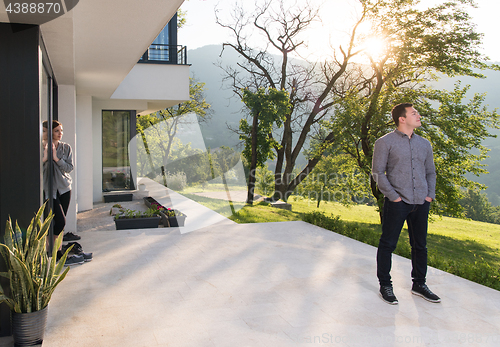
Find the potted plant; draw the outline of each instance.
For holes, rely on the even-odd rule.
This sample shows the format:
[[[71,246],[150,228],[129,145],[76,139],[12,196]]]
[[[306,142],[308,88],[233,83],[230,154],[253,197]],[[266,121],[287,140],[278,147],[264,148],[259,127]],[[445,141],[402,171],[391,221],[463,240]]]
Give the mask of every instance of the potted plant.
[[[55,288],[67,275],[69,268],[64,269],[64,264],[71,247],[65,252],[57,263],[57,251],[61,245],[63,233],[59,235],[52,250],[52,255],[50,259],[47,252],[47,237],[49,228],[53,218],[51,211],[42,223],[41,219],[46,205],[44,204],[39,210],[26,230],[22,230],[17,223],[13,226],[10,217],[6,224],[4,240],[0,245],[0,251],[8,272],[1,272],[0,276],[8,278],[10,287],[6,290],[0,286],[0,303],[5,302],[11,310],[12,318],[12,329],[15,346],[31,346],[42,343],[45,329],[48,305]]]
[[[132,229],[153,228],[157,228],[159,224],[161,218],[157,210],[153,208],[149,208],[146,212],[137,211],[129,209],[122,209],[120,214],[116,215],[114,219],[116,230]]]
[[[167,227],[169,226],[167,217],[166,216],[163,212],[167,209],[165,207],[155,201],[156,202],[152,202],[150,206],[151,206],[150,209],[155,210],[160,217],[161,219],[161,224]]]
[[[184,226],[185,220],[187,216],[178,210],[167,208],[159,203],[153,198],[148,196],[143,198],[146,206],[154,211],[161,216],[162,224],[168,227],[175,227]]]
[[[183,213],[178,210],[168,208],[160,212],[164,214],[168,220],[169,226],[172,227],[183,227],[187,216]]]
[[[151,204],[156,202],[157,203],[155,199],[149,196],[148,197],[144,197],[143,199],[145,204],[148,208],[151,207]]]

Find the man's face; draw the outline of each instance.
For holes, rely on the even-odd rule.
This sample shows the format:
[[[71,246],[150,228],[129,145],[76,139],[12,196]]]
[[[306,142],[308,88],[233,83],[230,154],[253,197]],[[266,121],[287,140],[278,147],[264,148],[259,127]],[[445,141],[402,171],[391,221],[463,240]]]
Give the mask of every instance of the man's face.
[[[402,121],[409,127],[414,129],[420,127],[421,125],[420,115],[416,109],[412,107],[407,107],[406,110],[406,116],[405,118],[401,117],[400,122]]]

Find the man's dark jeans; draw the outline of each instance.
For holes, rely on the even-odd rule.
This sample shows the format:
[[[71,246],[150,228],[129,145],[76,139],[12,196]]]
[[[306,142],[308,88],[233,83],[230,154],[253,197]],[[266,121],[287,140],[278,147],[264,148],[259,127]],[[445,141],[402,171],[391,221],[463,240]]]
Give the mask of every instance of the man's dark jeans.
[[[423,205],[411,205],[402,201],[398,202],[393,202],[385,198],[383,211],[382,235],[379,243],[377,255],[377,276],[381,286],[390,286],[392,282],[390,274],[392,263],[392,253],[395,249],[405,220],[407,221],[411,250],[412,271],[411,274],[414,283],[425,283],[427,268],[427,252],[426,243],[430,203],[426,201]]]

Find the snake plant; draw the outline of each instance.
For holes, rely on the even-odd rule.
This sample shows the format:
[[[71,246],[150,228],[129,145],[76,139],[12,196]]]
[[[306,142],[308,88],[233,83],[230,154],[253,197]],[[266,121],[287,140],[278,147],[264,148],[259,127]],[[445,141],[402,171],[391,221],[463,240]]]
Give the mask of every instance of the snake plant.
[[[43,213],[46,203],[39,210],[27,229],[23,232],[17,223],[13,226],[10,217],[6,224],[4,240],[0,245],[0,251],[6,265],[7,272],[0,272],[0,276],[9,279],[10,295],[0,285],[0,303],[5,302],[14,313],[26,313],[38,311],[47,306],[56,287],[67,275],[69,268],[63,270],[65,261],[71,247],[65,252],[58,263],[57,261],[57,250],[61,247],[63,232],[59,235],[52,250],[52,258],[47,257],[47,238],[50,225],[53,218],[52,210],[42,223]]]

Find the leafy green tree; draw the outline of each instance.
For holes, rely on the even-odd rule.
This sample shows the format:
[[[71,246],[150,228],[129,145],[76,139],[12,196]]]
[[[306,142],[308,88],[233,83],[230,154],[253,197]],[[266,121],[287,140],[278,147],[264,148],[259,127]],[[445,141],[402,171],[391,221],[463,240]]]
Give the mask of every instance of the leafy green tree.
[[[417,1],[405,0],[394,2],[378,2],[364,1],[367,19],[372,22],[372,34],[384,39],[387,46],[385,52],[379,57],[368,56],[371,65],[358,68],[357,83],[343,84],[333,91],[340,97],[334,107],[335,111],[323,125],[335,136],[335,144],[354,158],[358,166],[366,175],[370,176],[373,146],[376,139],[396,128],[389,113],[392,107],[400,102],[412,102],[422,115],[422,126],[416,132],[429,139],[433,145],[437,172],[437,184],[436,201],[433,205],[433,213],[463,216],[462,209],[458,203],[463,190],[480,186],[466,178],[465,174],[470,172],[476,175],[486,172],[481,162],[486,156],[487,150],[480,142],[491,135],[487,129],[499,127],[499,117],[496,111],[490,112],[483,106],[484,95],[474,95],[470,100],[466,100],[467,87],[462,87],[458,83],[452,91],[433,90],[429,85],[441,75],[449,76],[466,75],[483,77],[476,71],[499,66],[486,64],[487,57],[482,56],[477,49],[481,42],[481,35],[476,32],[468,14],[462,6],[466,4],[473,5],[472,1],[451,1],[423,10],[417,10],[414,6]],[[383,197],[372,177],[370,181],[371,192],[382,207]],[[472,149],[478,150],[476,155]]]
[[[274,159],[272,148],[278,145],[272,136],[273,125],[280,127],[286,115],[289,111],[289,97],[286,91],[269,88],[267,90],[260,88],[256,92],[252,92],[248,89],[244,89],[242,100],[250,111],[250,115],[252,119],[252,125],[249,124],[245,118],[240,121],[240,140],[244,141],[244,147],[243,154],[250,163],[250,170],[248,182],[248,193],[246,203],[251,205],[253,202],[257,167],[262,167],[268,159]]]
[[[217,163],[217,167],[220,169],[216,172],[216,176],[219,176],[231,170],[241,159],[241,153],[237,151],[233,148],[226,146],[222,146],[212,151],[213,161]]]
[[[492,206],[487,197],[485,193],[483,193],[478,190],[468,189],[464,194],[462,198],[459,202],[464,209],[465,215],[466,217],[476,221],[480,221],[490,223],[498,223],[498,209]]]
[[[321,201],[332,202],[338,202],[347,206],[356,203],[369,203],[371,194],[369,190],[368,177],[359,169],[351,156],[344,154],[331,154],[322,158],[322,159],[310,174],[302,182],[297,188],[297,193],[302,197],[317,201],[317,207],[320,206]]]
[[[486,172],[481,161],[486,157],[488,149],[482,145],[481,141],[490,135],[487,129],[498,127],[499,117],[496,112],[489,112],[482,104],[485,95],[476,95],[468,102],[463,101],[468,87],[460,88],[458,84],[452,92],[427,89],[410,90],[404,95],[400,94],[402,90],[382,90],[375,101],[377,105],[374,112],[369,112],[374,100],[372,95],[366,97],[360,94],[354,94],[344,100],[337,106],[335,116],[324,126],[338,134],[336,142],[344,152],[352,156],[359,167],[369,179],[372,193],[382,207],[383,196],[370,175],[373,145],[377,138],[393,130],[395,126],[390,115],[390,106],[402,102],[413,102],[422,115],[422,127],[416,130],[417,133],[429,139],[433,146],[437,176],[436,200],[433,206],[433,213],[464,217],[463,210],[458,202],[462,195],[463,189],[472,189],[483,188],[483,186],[467,178],[466,173],[478,175]]]
[[[217,23],[231,32],[234,39],[223,44],[223,49],[234,49],[244,60],[237,67],[220,66],[224,71],[234,93],[243,98],[242,90],[249,88],[255,90],[262,88],[271,88],[288,91],[290,107],[286,114],[281,128],[269,133],[269,137],[275,140],[272,149],[276,155],[275,176],[275,187],[273,198],[286,200],[305,175],[293,176],[296,162],[307,140],[308,135],[314,125],[325,116],[325,112],[331,105],[330,91],[336,81],[345,71],[348,61],[353,57],[352,44],[345,50],[343,59],[338,65],[339,71],[331,76],[320,77],[314,63],[304,62],[294,58],[300,55],[301,49],[307,46],[304,37],[312,23],[318,19],[319,9],[307,4],[291,3],[281,0],[256,2],[254,11],[246,11],[241,5],[235,5],[231,21],[225,22],[217,18]],[[255,42],[258,35],[262,38],[260,47],[252,47],[248,42]]]
[[[180,29],[186,25],[188,15],[187,11],[183,11],[182,9],[178,9],[177,12],[177,29]],[[187,0],[186,0],[184,1],[189,1]]]
[[[142,159],[141,166],[144,166],[145,160],[153,168],[160,166],[164,180],[164,184],[167,185],[166,178],[165,166],[171,159],[172,150],[175,144],[182,147],[176,135],[180,126],[184,124],[190,124],[196,121],[207,121],[210,117],[210,105],[206,102],[204,94],[204,83],[198,82],[190,77],[190,100],[160,111],[146,115],[137,115],[136,128],[139,139],[143,143],[146,160]],[[197,115],[196,120],[192,117],[187,117],[193,114]]]
[[[256,173],[256,187],[261,194],[268,195],[274,193],[274,176],[273,172],[269,169],[267,164],[257,168]]]
[[[232,148],[226,146],[222,146],[215,152],[215,156],[211,159],[217,164],[217,167],[221,170],[220,174],[226,193],[227,199],[228,199],[232,214],[236,213],[231,197],[227,180],[226,173],[230,171],[240,160],[240,153],[237,152]],[[219,173],[216,174],[219,176]]]
[[[368,175],[374,141],[379,136],[392,128],[387,115],[394,104],[404,101],[413,101],[420,105],[438,101],[446,96],[458,97],[460,92],[432,96],[425,84],[440,75],[451,76],[467,75],[481,77],[476,69],[498,68],[487,64],[488,59],[479,52],[481,34],[477,33],[467,10],[467,6],[476,6],[472,0],[450,0],[425,9],[418,9],[419,0],[359,0],[359,16],[348,31],[349,37],[346,44],[332,45],[332,58],[323,62],[298,61],[292,56],[299,56],[306,44],[307,29],[322,13],[319,8],[278,0],[256,4],[255,11],[247,12],[241,6],[234,9],[232,23],[225,23],[218,19],[218,23],[233,33],[233,40],[222,45],[235,50],[243,59],[238,68],[223,67],[235,93],[242,96],[239,91],[246,87],[269,87],[288,90],[291,107],[285,118],[282,128],[272,134],[276,139],[275,198],[285,198],[309,175],[331,145],[340,143],[345,153],[351,154],[362,171]],[[303,169],[295,177],[297,157],[305,147],[311,132],[323,126],[326,119],[332,124]],[[439,211],[457,211],[457,195],[452,194],[438,207]],[[375,37],[387,46],[379,57],[366,48]],[[496,124],[496,113],[480,112],[485,123]],[[265,43],[260,47],[252,47],[250,38],[261,33]],[[487,135],[480,128],[471,136],[479,140]],[[380,200],[380,194],[373,180],[371,186],[374,196]],[[458,153],[469,145],[454,141],[461,146]],[[461,116],[474,116],[466,110]],[[479,110],[479,104],[469,105]],[[448,163],[459,158],[450,157]],[[452,135],[449,130],[443,137]],[[451,187],[448,180],[445,185]]]
[[[184,150],[182,155],[177,155],[177,149],[172,150],[172,156],[173,160],[166,166],[166,171],[172,173],[177,173],[181,172],[185,174],[187,183],[190,184],[201,183],[209,181],[213,178],[211,167],[211,156],[207,151],[203,151],[200,149],[192,149],[188,143],[189,147]]]

